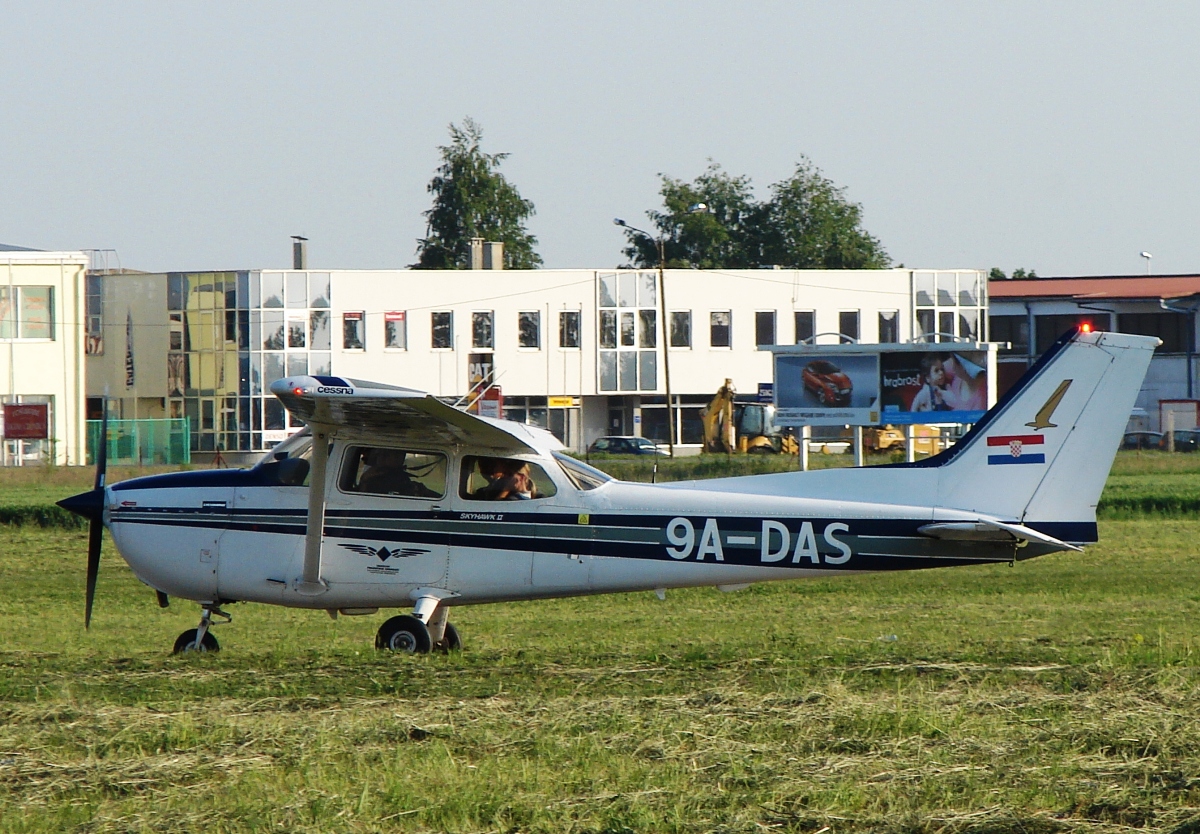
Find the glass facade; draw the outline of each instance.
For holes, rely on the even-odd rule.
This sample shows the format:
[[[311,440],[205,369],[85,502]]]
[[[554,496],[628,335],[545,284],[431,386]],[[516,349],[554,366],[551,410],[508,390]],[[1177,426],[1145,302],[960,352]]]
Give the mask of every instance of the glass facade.
[[[656,391],[658,386],[657,341],[657,274],[653,272],[603,272],[598,274],[598,389],[603,392]]]
[[[913,276],[914,328],[913,341],[941,342],[966,341],[987,341],[987,310],[986,277],[978,271],[914,271]]]
[[[299,426],[290,422],[281,404],[269,392],[270,383],[287,375],[331,373],[330,277],[328,272],[254,272],[169,273],[167,299],[169,326],[167,364],[168,416],[192,421],[192,451],[247,451],[268,448]]]

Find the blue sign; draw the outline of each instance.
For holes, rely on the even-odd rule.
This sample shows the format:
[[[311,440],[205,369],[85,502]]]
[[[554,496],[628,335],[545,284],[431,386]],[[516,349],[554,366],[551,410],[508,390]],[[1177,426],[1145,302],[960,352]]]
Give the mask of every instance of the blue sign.
[[[772,403],[774,400],[774,383],[759,383],[757,397],[758,402],[763,403]]]

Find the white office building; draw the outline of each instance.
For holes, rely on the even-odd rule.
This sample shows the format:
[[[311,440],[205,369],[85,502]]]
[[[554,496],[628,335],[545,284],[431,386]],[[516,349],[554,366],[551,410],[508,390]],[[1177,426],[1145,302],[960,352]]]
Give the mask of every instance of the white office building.
[[[488,385],[501,388],[505,417],[550,428],[570,447],[580,449],[603,434],[634,434],[665,442],[667,436],[666,379],[677,407],[676,438],[684,444],[701,443],[699,411],[728,377],[747,394],[772,378],[771,353],[762,347],[814,339],[817,343],[987,339],[986,280],[979,270],[667,270],[660,288],[657,272],[635,270],[266,270],[105,275],[92,338],[106,347],[88,360],[88,395],[97,398],[108,385],[122,417],[189,417],[194,451],[248,452],[268,448],[296,428],[267,388],[275,378],[304,373],[372,380],[423,390],[450,402],[467,403]]]
[[[12,439],[13,431],[3,427],[3,410],[0,415],[0,465],[19,465],[35,463],[84,464],[85,449],[84,378],[83,374],[84,334],[83,318],[84,279],[89,261],[85,253],[76,251],[42,251],[0,244],[0,389],[4,403],[45,406],[45,439]]]

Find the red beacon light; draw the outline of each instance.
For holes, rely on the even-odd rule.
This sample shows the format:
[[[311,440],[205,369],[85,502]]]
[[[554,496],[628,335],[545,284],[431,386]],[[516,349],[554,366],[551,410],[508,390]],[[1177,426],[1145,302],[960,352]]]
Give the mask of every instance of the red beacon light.
[[[1093,328],[1091,322],[1083,322],[1080,326],[1081,333],[1091,333]]]

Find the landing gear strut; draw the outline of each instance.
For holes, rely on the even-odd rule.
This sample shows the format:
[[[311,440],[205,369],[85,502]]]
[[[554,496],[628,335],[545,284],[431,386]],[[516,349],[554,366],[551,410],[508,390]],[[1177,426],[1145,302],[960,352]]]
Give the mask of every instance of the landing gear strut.
[[[418,602],[413,614],[393,617],[384,622],[377,633],[375,644],[377,649],[402,653],[424,654],[434,650],[445,653],[461,649],[461,640],[455,627],[447,621],[448,607],[431,598],[422,598]]]
[[[208,630],[213,626],[212,617],[219,617],[225,624],[231,621],[231,616],[214,605],[202,607],[202,614],[199,626],[195,629],[190,629],[182,633],[177,639],[172,653],[177,654],[191,652],[216,652],[220,650],[219,644],[214,635]]]

